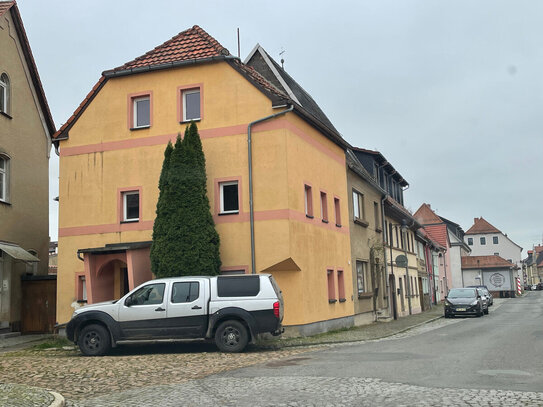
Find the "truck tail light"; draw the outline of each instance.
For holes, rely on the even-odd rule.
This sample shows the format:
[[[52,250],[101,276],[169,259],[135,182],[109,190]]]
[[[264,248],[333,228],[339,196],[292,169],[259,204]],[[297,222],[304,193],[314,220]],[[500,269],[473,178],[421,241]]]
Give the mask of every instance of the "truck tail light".
[[[273,311],[276,318],[280,319],[280,302],[278,301],[273,304]]]

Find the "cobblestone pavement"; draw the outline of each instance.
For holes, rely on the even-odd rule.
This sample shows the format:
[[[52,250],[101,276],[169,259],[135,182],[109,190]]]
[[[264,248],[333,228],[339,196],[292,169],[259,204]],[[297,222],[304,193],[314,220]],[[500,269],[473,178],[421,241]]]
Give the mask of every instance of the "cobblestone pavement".
[[[55,399],[52,394],[40,388],[36,388],[14,384],[4,384],[0,383],[0,406],[19,407],[36,407],[49,406]]]
[[[50,389],[60,393],[68,400],[78,400],[104,394],[107,399],[112,394],[144,386],[157,386],[167,384],[177,384],[213,374],[254,364],[272,361],[306,352],[310,348],[296,348],[272,351],[250,350],[241,354],[219,353],[213,345],[200,343],[192,344],[183,343],[127,346],[118,348],[109,356],[93,358],[83,356],[74,348],[55,350],[28,350],[0,355],[0,382],[5,383],[23,384]]]
[[[110,396],[93,398],[71,406],[84,407],[142,405],[168,407],[181,406],[319,406],[543,406],[543,393],[490,390],[431,388],[395,383],[390,383],[370,378],[343,378],[292,376],[282,377],[263,377],[247,378],[209,377],[205,379],[191,381],[183,384],[137,389]]]

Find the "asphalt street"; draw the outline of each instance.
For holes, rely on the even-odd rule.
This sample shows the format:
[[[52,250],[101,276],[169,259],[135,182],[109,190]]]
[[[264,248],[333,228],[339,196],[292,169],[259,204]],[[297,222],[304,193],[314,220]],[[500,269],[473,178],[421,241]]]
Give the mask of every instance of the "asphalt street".
[[[325,350],[307,353],[286,359],[232,371],[177,385],[146,388],[121,393],[107,399],[95,398],[81,405],[115,405],[116,396],[121,402],[157,403],[162,406],[192,405],[197,406],[252,406],[257,405],[314,406],[359,405],[368,406],[429,405],[433,406],[456,405],[543,405],[543,321],[543,292],[528,292],[525,297],[505,300],[498,306],[490,307],[490,314],[480,318],[472,317],[439,320],[394,337],[355,344],[333,346]]]

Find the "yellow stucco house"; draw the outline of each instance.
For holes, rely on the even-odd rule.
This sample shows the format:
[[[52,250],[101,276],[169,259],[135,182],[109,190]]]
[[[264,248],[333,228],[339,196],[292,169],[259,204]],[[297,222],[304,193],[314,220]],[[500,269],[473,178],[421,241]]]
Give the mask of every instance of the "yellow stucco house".
[[[232,55],[200,27],[194,26],[145,54],[117,68],[104,72],[98,82],[74,113],[55,135],[53,140],[60,154],[58,287],[57,318],[59,323],[68,322],[74,308],[82,304],[117,298],[140,283],[151,278],[149,252],[158,193],[158,182],[165,146],[192,120],[197,122],[206,158],[209,197],[213,216],[221,239],[222,273],[272,273],[279,283],[285,298],[285,325],[292,334],[308,334],[353,324],[353,293],[348,214],[345,151],[348,145],[309,95],[257,44],[244,62]]]

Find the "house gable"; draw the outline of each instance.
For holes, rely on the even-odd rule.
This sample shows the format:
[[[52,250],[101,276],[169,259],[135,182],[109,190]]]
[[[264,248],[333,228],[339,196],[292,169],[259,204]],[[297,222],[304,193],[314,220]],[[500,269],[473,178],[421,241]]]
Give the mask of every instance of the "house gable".
[[[4,53],[9,52],[13,52],[9,49],[15,49],[16,57],[20,62],[34,103],[47,141],[47,157],[49,157],[51,142],[50,138],[55,132],[55,127],[34,59],[32,53],[24,27],[22,19],[15,1],[11,2],[0,2],[0,21],[1,31],[13,41],[14,48],[8,46],[2,50],[2,59],[9,62],[10,57]],[[13,72],[6,72],[8,77],[13,75]],[[4,72],[0,70],[0,75]],[[16,84],[13,82],[12,87]]]

